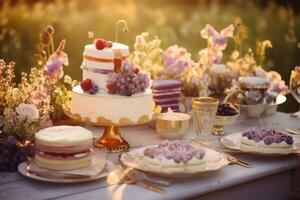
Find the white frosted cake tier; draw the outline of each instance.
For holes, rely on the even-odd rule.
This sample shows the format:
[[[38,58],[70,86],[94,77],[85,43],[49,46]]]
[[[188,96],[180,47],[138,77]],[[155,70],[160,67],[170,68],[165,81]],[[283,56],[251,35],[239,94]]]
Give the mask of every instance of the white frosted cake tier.
[[[136,94],[130,97],[117,95],[112,95],[105,92],[101,92],[94,95],[91,95],[87,93],[84,93],[80,86],[73,87],[72,96],[72,102],[71,100],[70,110],[73,115],[79,117],[79,121],[86,121],[97,124],[111,124],[128,125],[139,124],[144,123],[148,121],[152,118],[154,104],[152,98],[152,93],[150,89],[148,89],[143,93]]]
[[[82,127],[78,126],[55,126],[47,128],[41,130],[35,134],[35,162],[39,167],[54,170],[67,170],[78,169],[82,168],[87,167],[91,164],[91,150],[93,143],[93,136],[92,132]]]
[[[129,47],[126,45],[119,43],[113,43],[112,47],[110,48],[105,48],[101,50],[96,49],[95,44],[90,44],[85,46],[83,54],[83,61],[82,66],[85,67],[96,69],[100,69],[113,70],[114,68],[114,59],[117,58],[123,58],[128,56],[129,54]]]
[[[128,57],[129,53],[129,46],[119,43],[113,43],[112,48],[105,48],[101,50],[96,49],[95,44],[90,44],[85,46],[83,54],[83,61],[81,67],[83,71],[83,80],[88,79],[92,80],[93,84],[97,85],[100,90],[106,91],[106,82],[108,78],[108,74],[114,72],[115,64],[119,58],[118,62],[122,62]]]
[[[64,147],[80,145],[87,144],[92,144],[92,140],[93,136],[92,132],[82,127],[78,126],[54,126],[52,127],[46,128],[41,130],[35,134],[35,139],[38,144],[49,146],[60,147]]]
[[[96,73],[85,70],[83,70],[83,80],[89,79],[92,80],[93,84],[98,86],[100,92],[107,91],[106,87],[108,78],[108,74],[104,74]]]

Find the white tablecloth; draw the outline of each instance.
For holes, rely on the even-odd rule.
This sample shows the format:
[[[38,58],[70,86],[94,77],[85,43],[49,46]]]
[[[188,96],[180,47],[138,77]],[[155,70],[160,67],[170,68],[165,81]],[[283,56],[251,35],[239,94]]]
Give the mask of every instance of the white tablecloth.
[[[298,173],[295,169],[300,163],[299,157],[294,155],[279,157],[270,157],[242,154],[238,154],[237,157],[247,162],[253,166],[250,170],[236,165],[232,165],[226,166],[218,171],[209,173],[196,177],[177,181],[170,187],[166,188],[167,194],[161,195],[144,189],[136,185],[117,185],[107,186],[105,180],[100,180],[94,182],[68,185],[66,184],[52,184],[39,182],[25,178],[17,173],[0,173],[0,199],[22,199],[26,200],[43,199],[56,199],[73,200],[86,199],[90,200],[97,199],[126,199],[130,200],[135,199],[159,199],[163,200],[170,199],[185,199],[200,196],[206,199],[218,199],[222,197],[226,197],[232,199],[285,199],[290,197],[292,185],[297,185],[290,180],[293,176],[299,187],[299,173],[297,178],[295,173]],[[271,127],[279,129],[289,128],[292,129],[300,128],[300,120],[283,113],[277,113],[273,115],[259,120],[255,119],[245,119],[241,117],[238,122],[225,128],[226,134],[237,132],[255,126]],[[124,136],[132,146],[155,144],[159,143],[162,139],[156,134],[155,130],[145,126],[137,127],[125,127],[120,129]],[[195,130],[192,127],[185,138],[187,140],[196,136]],[[117,154],[109,153],[108,158],[116,162]],[[92,128],[98,136],[102,133],[103,128]],[[300,192],[295,187],[293,192]]]

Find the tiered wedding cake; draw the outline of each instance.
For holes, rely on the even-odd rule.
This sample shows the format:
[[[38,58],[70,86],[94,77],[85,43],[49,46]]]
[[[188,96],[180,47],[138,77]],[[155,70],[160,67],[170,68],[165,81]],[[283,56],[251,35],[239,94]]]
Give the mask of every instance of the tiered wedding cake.
[[[78,120],[95,124],[108,125],[116,124],[121,125],[139,124],[150,120],[153,112],[153,104],[152,93],[150,88],[150,79],[148,74],[141,71],[132,64],[127,61],[129,50],[128,46],[120,43],[116,43],[108,42],[103,39],[98,39],[95,44],[86,45],[83,54],[83,62],[81,67],[83,71],[83,80],[80,85],[73,88],[72,95],[72,99],[70,108],[73,115],[76,115]]]

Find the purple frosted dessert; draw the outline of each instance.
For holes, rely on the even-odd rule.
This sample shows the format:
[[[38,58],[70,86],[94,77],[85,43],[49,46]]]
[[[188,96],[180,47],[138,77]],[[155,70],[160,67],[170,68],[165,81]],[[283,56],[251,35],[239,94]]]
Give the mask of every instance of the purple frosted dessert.
[[[143,153],[144,155],[145,156],[151,159],[156,159],[162,161],[166,160],[173,161],[178,164],[181,163],[186,164],[193,159],[199,160],[203,160],[203,159],[205,155],[205,150],[199,147],[194,146],[188,143],[184,143],[184,142],[178,140],[174,141],[171,141],[165,140],[157,146],[153,147],[146,148]]]
[[[152,83],[152,89],[153,97],[155,104],[161,107],[162,108],[162,112],[167,112],[168,108],[171,108],[174,112],[179,111],[179,102],[181,90],[181,84],[179,81],[173,80],[154,80]]]
[[[241,142],[249,145],[254,144],[258,144],[271,147],[276,147],[280,148],[280,147],[284,148],[289,147],[294,144],[293,137],[290,136],[282,133],[274,129],[264,129],[260,130],[256,129],[250,129],[245,131],[242,135],[242,140]]]

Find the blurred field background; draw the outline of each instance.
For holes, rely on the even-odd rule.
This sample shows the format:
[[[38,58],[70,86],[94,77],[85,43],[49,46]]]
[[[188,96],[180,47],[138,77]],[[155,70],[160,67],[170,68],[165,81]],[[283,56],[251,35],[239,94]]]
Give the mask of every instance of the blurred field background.
[[[264,1],[222,0],[164,0],[158,1],[136,0],[90,0],[86,1],[78,0],[47,0],[42,1],[34,0],[0,0],[0,58],[16,62],[17,72],[28,71],[31,67],[36,65],[35,50],[35,45],[39,39],[39,32],[48,24],[52,24],[55,29],[56,44],[63,38],[67,39],[66,51],[69,55],[70,65],[66,68],[66,72],[76,79],[81,81],[81,73],[80,66],[82,59],[82,53],[84,45],[92,42],[88,37],[88,31],[93,31],[95,36],[113,40],[115,33],[115,24],[118,19],[126,19],[129,25],[130,32],[119,35],[120,41],[128,44],[132,48],[136,35],[146,31],[153,36],[157,35],[162,41],[162,47],[165,48],[173,44],[186,47],[197,62],[198,51],[206,46],[206,41],[201,38],[199,32],[207,23],[212,24],[218,31],[239,18],[248,28],[248,38],[243,46],[244,53],[250,47],[255,50],[256,41],[268,39],[272,42],[273,48],[267,50],[265,68],[278,71],[288,84],[290,72],[300,61],[300,0],[284,1],[280,0],[276,1],[268,0]],[[288,112],[297,110],[297,103],[289,96],[290,103],[283,105],[280,109]],[[225,59],[234,47],[231,40],[229,46],[225,53]]]

